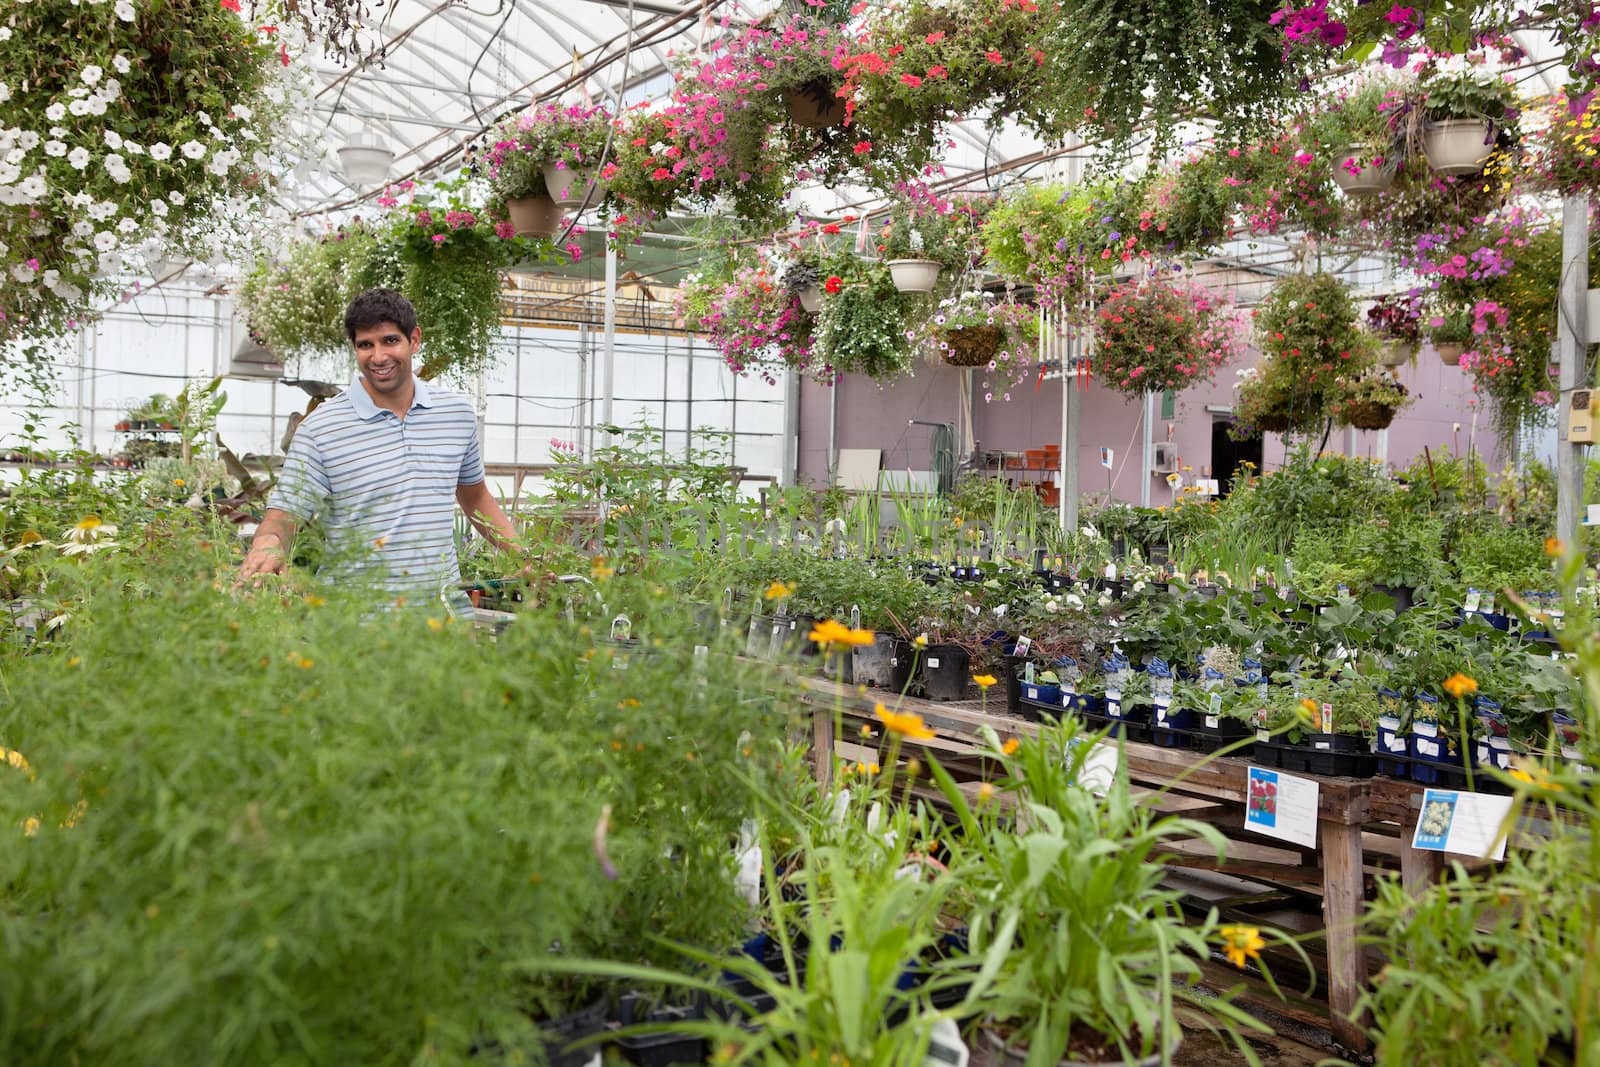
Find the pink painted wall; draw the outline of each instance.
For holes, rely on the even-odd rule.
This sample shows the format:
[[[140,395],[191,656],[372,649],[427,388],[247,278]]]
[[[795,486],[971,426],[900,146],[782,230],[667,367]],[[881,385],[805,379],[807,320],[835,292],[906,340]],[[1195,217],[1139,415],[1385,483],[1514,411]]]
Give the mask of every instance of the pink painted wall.
[[[928,469],[931,427],[906,425],[909,418],[956,423],[959,406],[960,370],[951,367],[919,364],[914,374],[883,388],[865,377],[848,376],[838,387],[837,443],[839,448],[881,448],[886,470]],[[1447,365],[1426,345],[1413,364],[1401,368],[1401,380],[1416,399],[1388,431],[1388,461],[1403,468],[1427,446],[1434,451],[1463,452],[1474,445],[1493,468],[1501,462],[1486,413],[1478,414],[1475,435],[1473,394],[1466,373]],[[1099,449],[1105,445],[1115,450],[1112,496],[1137,504],[1140,496],[1141,442],[1138,404],[1093,382],[1080,397],[1079,465],[1081,491],[1104,495],[1108,474],[1099,464]],[[1011,401],[986,403],[978,389],[973,408],[974,435],[981,449],[1020,451],[1060,442],[1062,384],[1048,381],[1035,390],[1031,381],[1013,391]],[[1175,442],[1180,463],[1193,467],[1192,478],[1212,474],[1212,424],[1226,417],[1207,410],[1208,406],[1231,408],[1237,368],[1255,364],[1253,354],[1236,365],[1223,368],[1214,381],[1178,394],[1173,420],[1156,420],[1155,439]],[[821,485],[828,482],[829,387],[806,383],[801,390],[799,458],[801,476]],[[1355,431],[1353,449],[1347,445],[1347,431],[1336,429],[1328,440],[1328,451],[1377,457],[1379,433]],[[1282,436],[1273,434],[1265,441],[1264,464],[1268,469],[1281,465],[1286,454]],[[1151,504],[1167,504],[1173,495],[1161,476],[1152,476]]]

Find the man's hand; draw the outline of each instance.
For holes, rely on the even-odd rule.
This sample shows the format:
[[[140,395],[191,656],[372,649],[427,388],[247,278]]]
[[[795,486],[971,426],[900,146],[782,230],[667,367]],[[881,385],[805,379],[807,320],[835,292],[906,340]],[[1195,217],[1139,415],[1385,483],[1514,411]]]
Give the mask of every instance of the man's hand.
[[[284,573],[289,562],[288,545],[292,540],[297,524],[295,518],[287,512],[268,508],[256,532],[251,546],[241,566],[239,584],[249,580],[258,580],[264,576]]]

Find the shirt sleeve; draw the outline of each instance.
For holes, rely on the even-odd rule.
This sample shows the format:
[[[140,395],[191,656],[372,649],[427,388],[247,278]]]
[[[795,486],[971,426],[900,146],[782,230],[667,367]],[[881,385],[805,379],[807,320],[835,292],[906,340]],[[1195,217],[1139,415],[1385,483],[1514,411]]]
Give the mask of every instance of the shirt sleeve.
[[[332,489],[320,451],[311,433],[303,426],[292,437],[284,465],[269,497],[268,507],[286,512],[304,520],[309,520],[321,510],[325,501],[332,497]]]
[[[477,430],[476,421],[474,419],[467,449],[464,453],[458,476],[458,485],[466,486],[483,482],[486,477]]]

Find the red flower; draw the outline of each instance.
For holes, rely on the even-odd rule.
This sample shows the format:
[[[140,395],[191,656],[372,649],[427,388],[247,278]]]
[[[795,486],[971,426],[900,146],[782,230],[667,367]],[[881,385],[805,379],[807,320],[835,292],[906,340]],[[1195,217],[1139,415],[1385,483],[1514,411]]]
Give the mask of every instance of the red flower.
[[[945,37],[943,30],[928,34],[925,38],[925,43],[931,45],[941,42]]]
[[[822,234],[837,234],[841,231],[839,225],[830,223],[825,225],[821,229]]]
[[[900,81],[904,84],[913,87],[919,87],[922,83],[922,77],[910,73],[906,73],[901,75]]]
[[[236,12],[241,12],[241,6],[239,0],[219,0],[219,3],[222,8]]]
[[[947,77],[947,69],[942,65],[936,65],[929,68],[926,73],[927,77],[932,78],[943,78]]]
[[[669,169],[664,167],[659,167],[651,175],[654,180],[663,180],[671,177],[671,173]]]
[[[870,141],[860,141],[854,147],[855,154],[864,154],[871,151],[872,145]]]
[[[825,280],[824,287],[825,292],[832,294],[838,293],[842,288],[842,279],[838,276],[831,276]]]
[[[1005,59],[999,51],[989,51],[984,54],[989,62],[998,65],[1002,65]]]

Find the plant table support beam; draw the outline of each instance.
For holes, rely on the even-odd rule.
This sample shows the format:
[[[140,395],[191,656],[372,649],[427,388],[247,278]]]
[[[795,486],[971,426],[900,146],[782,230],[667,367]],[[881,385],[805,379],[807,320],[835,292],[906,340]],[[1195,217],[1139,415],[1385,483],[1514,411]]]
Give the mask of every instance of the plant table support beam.
[[[1411,896],[1419,896],[1437,881],[1444,865],[1443,856],[1440,852],[1416,849],[1410,846],[1420,814],[1420,806],[1409,812],[1403,827],[1400,843],[1400,851],[1402,882],[1404,887]]]
[[[1356,937],[1363,906],[1363,856],[1360,824],[1325,819],[1320,821],[1323,863],[1323,910],[1329,979],[1330,1024],[1335,1038],[1347,1047],[1364,1048],[1366,1043],[1365,1031],[1359,1021],[1350,1019],[1347,1013],[1367,984],[1365,949]]]
[[[1562,265],[1557,318],[1557,345],[1559,362],[1558,437],[1556,454],[1557,494],[1556,536],[1575,546],[1581,533],[1578,520],[1583,491],[1583,446],[1572,444],[1568,439],[1566,415],[1574,390],[1588,384],[1580,379],[1586,369],[1588,323],[1586,313],[1588,280],[1588,201],[1586,196],[1566,196],[1562,205]]]

